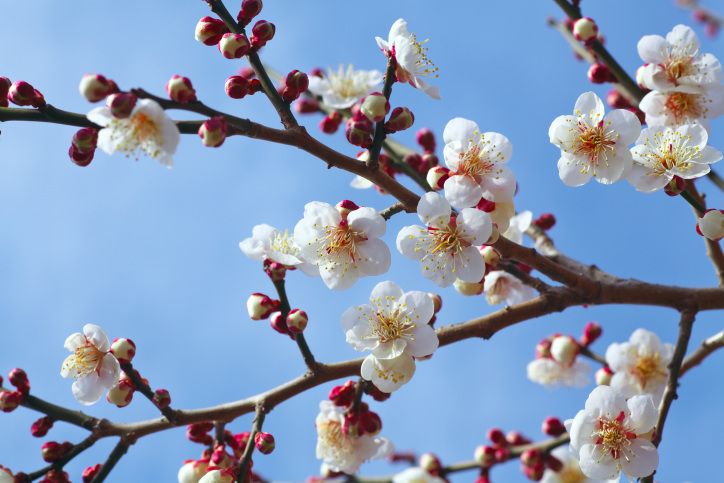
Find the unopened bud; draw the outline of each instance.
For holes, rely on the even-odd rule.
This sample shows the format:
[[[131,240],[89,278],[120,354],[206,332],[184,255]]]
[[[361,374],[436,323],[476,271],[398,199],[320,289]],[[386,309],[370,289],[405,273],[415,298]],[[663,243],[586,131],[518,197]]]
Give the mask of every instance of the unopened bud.
[[[91,483],[96,476],[100,472],[102,465],[100,464],[96,464],[92,466],[86,467],[82,474],[82,479],[83,483]]]
[[[113,340],[110,349],[110,351],[119,361],[129,363],[133,360],[136,352],[136,346],[134,342],[130,339],[124,338],[117,338]]]
[[[611,108],[618,109],[628,109],[632,107],[631,103],[627,100],[625,96],[618,91],[618,90],[614,88],[609,91],[607,95],[607,102]]]
[[[13,411],[19,406],[23,399],[23,394],[17,391],[0,390],[0,411],[8,413]]]
[[[482,294],[484,290],[484,283],[482,282],[473,283],[464,281],[460,279],[456,279],[454,283],[454,287],[460,294],[468,296],[476,296]]]
[[[226,138],[228,129],[226,119],[222,116],[215,116],[203,122],[198,130],[198,134],[201,139],[204,146],[211,147],[218,147],[222,145]]]
[[[724,238],[724,210],[714,209],[708,209],[701,218],[698,218],[696,228],[697,233],[712,241],[717,241]]]
[[[319,102],[315,99],[311,98],[300,98],[295,105],[295,109],[297,113],[304,114],[309,114],[314,113],[319,111],[320,106]]]
[[[421,468],[427,472],[431,474],[437,474],[441,470],[442,466],[440,459],[434,454],[429,452],[427,453],[423,453],[419,458],[418,463]]]
[[[356,389],[356,384],[352,381],[347,381],[345,384],[333,387],[329,394],[328,398],[337,406],[345,407],[351,405],[354,400]]]
[[[496,454],[496,449],[493,447],[485,445],[481,445],[476,448],[474,454],[474,458],[477,463],[483,468],[487,468],[493,465],[496,461],[495,452]]]
[[[81,79],[79,86],[79,93],[90,102],[97,102],[118,91],[118,88],[115,82],[99,74],[85,74]]]
[[[532,223],[543,230],[549,230],[555,226],[556,220],[555,216],[551,213],[543,213],[537,218]]]
[[[533,466],[541,462],[541,453],[538,449],[532,448],[521,453],[520,458],[522,464],[526,466]]]
[[[441,309],[443,305],[443,300],[441,296],[438,294],[429,292],[427,293],[428,297],[433,301],[434,314],[437,314]]]
[[[382,427],[382,423],[381,419],[377,413],[369,411],[363,412],[360,416],[360,423],[359,421],[361,432],[364,434],[373,436],[377,434],[381,431]]]
[[[340,214],[343,220],[347,218],[348,214],[353,211],[358,209],[359,207],[357,204],[350,200],[342,200],[335,205],[335,207]]]
[[[610,385],[612,376],[613,376],[613,372],[606,366],[604,366],[596,371],[595,376],[595,380],[597,385]]]
[[[494,269],[498,265],[501,259],[501,256],[497,250],[493,247],[488,245],[485,245],[480,248],[480,252],[486,265]]]
[[[424,153],[422,157],[422,162],[419,171],[426,174],[428,170],[434,167],[439,165],[439,158],[433,153]]]
[[[428,171],[426,175],[426,180],[430,187],[434,190],[441,190],[449,177],[450,170],[448,168],[440,166],[435,166]]]
[[[96,148],[98,135],[98,130],[93,128],[82,128],[75,133],[72,139],[72,144],[79,150],[84,151],[93,150]]]
[[[30,389],[30,385],[29,380],[27,374],[23,369],[19,368],[13,368],[8,375],[8,380],[12,385],[16,387],[18,391],[24,394],[28,393]]]
[[[45,101],[42,94],[30,84],[24,81],[17,81],[11,85],[8,91],[7,98],[10,102],[19,106],[30,106],[38,108],[45,105]]]
[[[365,148],[369,147],[372,143],[374,129],[372,123],[365,118],[357,120],[350,118],[346,125],[345,134],[347,139],[351,144]]]
[[[506,435],[506,441],[512,446],[518,446],[527,444],[531,443],[531,440],[523,435],[523,434],[517,431],[509,431]]]
[[[265,20],[258,20],[252,28],[252,34],[250,41],[253,47],[257,49],[263,46],[275,36],[275,25],[272,23]]]
[[[338,129],[342,121],[342,115],[335,111],[328,115],[323,118],[319,125],[321,131],[327,134],[334,134]]]
[[[537,461],[537,462],[531,465],[524,465],[522,468],[524,474],[529,480],[534,481],[540,481],[542,478],[545,471],[545,467],[541,461]]]
[[[275,441],[273,435],[269,433],[263,432],[258,432],[255,437],[254,441],[257,449],[259,451],[263,454],[268,454],[272,453],[275,448]]]
[[[225,91],[228,96],[234,99],[240,99],[246,96],[249,92],[249,81],[245,77],[236,75],[228,77],[225,83]]]
[[[390,108],[389,102],[381,92],[373,92],[363,98],[360,105],[360,111],[370,122],[380,122],[384,120]]]
[[[240,58],[247,54],[250,48],[250,43],[246,36],[242,34],[229,33],[224,33],[218,44],[219,50],[226,59],[235,59]]]
[[[287,327],[292,334],[298,334],[302,333],[305,329],[307,325],[308,321],[308,317],[306,313],[302,310],[298,309],[292,309],[287,316],[286,323]]]
[[[510,457],[510,450],[506,447],[500,447],[495,449],[495,456],[496,462],[503,462],[507,461]]]
[[[550,455],[546,455],[544,462],[544,465],[552,471],[557,473],[561,471],[564,467],[563,462],[554,456]]]
[[[678,176],[674,175],[670,181],[664,186],[664,192],[669,196],[677,196],[681,194],[685,190],[686,186],[686,181],[682,178]]]
[[[158,389],[154,391],[153,402],[159,409],[163,409],[168,407],[171,403],[171,397],[169,391],[165,389]]]
[[[82,167],[86,167],[90,164],[94,157],[95,152],[95,148],[90,149],[86,150],[81,150],[77,148],[74,144],[71,144],[68,154],[72,161],[77,165]]]
[[[578,343],[570,336],[558,336],[552,339],[550,350],[551,357],[559,363],[566,366],[570,366],[574,362],[579,351]]]
[[[7,97],[10,88],[12,84],[12,82],[9,78],[0,76],[0,107],[8,107],[9,103]]]
[[[134,93],[127,92],[117,93],[109,95],[106,99],[106,104],[110,111],[112,116],[118,119],[124,119],[130,116],[137,102],[137,97]]]
[[[545,338],[540,341],[536,346],[535,350],[536,358],[547,358],[551,357],[551,346],[552,342],[550,338]]]
[[[54,441],[50,441],[45,443],[41,447],[41,454],[44,461],[51,463],[57,461],[65,455],[73,446],[70,442],[59,443]]]
[[[582,17],[575,21],[573,25],[573,34],[577,40],[587,43],[594,41],[597,37],[598,33],[598,27],[594,20],[588,17]]]
[[[187,102],[197,101],[196,92],[189,78],[174,74],[166,85],[166,90],[171,100],[181,103],[189,103]]]
[[[584,347],[588,347],[600,337],[602,333],[602,327],[598,324],[594,322],[587,322],[584,329],[580,342]]]
[[[617,78],[615,76],[605,64],[601,63],[595,63],[590,66],[587,74],[589,81],[595,84],[600,84],[612,82],[617,82]]]
[[[497,446],[506,446],[507,442],[504,434],[502,430],[498,428],[492,428],[488,430],[486,435],[487,439]]]
[[[262,0],[243,0],[242,2],[240,11],[237,17],[238,22],[244,26],[248,24],[252,19],[260,13],[263,7]]]
[[[135,391],[133,385],[129,379],[123,379],[110,388],[105,399],[110,403],[120,408],[125,407],[131,403]]]
[[[275,262],[268,258],[265,258],[263,262],[263,270],[270,278],[274,282],[280,281],[284,280],[288,267],[278,262]]]
[[[555,417],[547,417],[542,424],[542,432],[547,435],[554,437],[559,436],[566,433],[566,429],[564,425],[560,419]]]
[[[417,142],[426,152],[431,153],[435,151],[436,146],[436,142],[434,134],[429,128],[423,128],[418,130],[416,134],[416,138]]]
[[[43,479],[39,480],[39,483],[71,483],[70,477],[67,472],[60,469],[53,469],[44,474]],[[31,481],[28,476],[22,478],[16,474],[15,481],[17,482],[28,483]]]
[[[187,426],[186,436],[190,441],[206,445],[210,445],[214,439],[207,433],[214,427],[214,424],[210,422],[203,422],[201,423],[195,423]]]
[[[282,96],[288,103],[298,98],[301,94],[307,90],[309,84],[309,80],[307,74],[298,70],[292,70],[286,76],[282,93]]]
[[[229,31],[225,23],[221,20],[208,16],[204,16],[197,24],[195,30],[195,36],[196,40],[208,46],[218,44],[224,34],[229,32]]]
[[[270,315],[270,326],[276,331],[281,334],[288,335],[291,337],[293,337],[291,333],[286,325],[286,319],[282,316],[281,312],[275,312]]]
[[[53,426],[54,422],[52,418],[48,416],[45,416],[33,422],[31,426],[31,432],[32,436],[37,437],[42,437],[46,436],[48,432]]]
[[[385,124],[385,132],[392,133],[408,129],[414,124],[414,114],[406,107],[396,107],[391,113],[389,118]]]

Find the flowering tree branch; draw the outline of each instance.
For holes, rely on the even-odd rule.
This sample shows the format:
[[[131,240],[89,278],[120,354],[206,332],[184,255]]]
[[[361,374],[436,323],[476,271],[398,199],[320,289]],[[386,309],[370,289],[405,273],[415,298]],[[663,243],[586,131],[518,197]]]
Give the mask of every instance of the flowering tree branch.
[[[27,475],[26,481],[34,481],[40,478],[52,470],[62,470],[63,467],[77,456],[90,447],[96,442],[97,438],[96,434],[91,434],[82,441],[72,446],[72,448],[63,456],[47,466],[36,471],[28,474]]]
[[[102,483],[110,473],[118,462],[127,452],[133,441],[130,437],[124,437],[126,436],[120,438],[118,442],[105,461],[102,465],[99,471],[93,479],[91,483]]]
[[[719,286],[724,286],[724,252],[723,252],[719,241],[712,240],[706,237],[704,237],[706,252],[714,267],[719,281]],[[699,193],[694,183],[688,181],[687,186],[688,193],[696,202],[699,206],[699,208],[693,208],[696,220],[703,216],[706,209],[706,201],[703,195]]]
[[[243,483],[249,470],[249,466],[253,452],[254,452],[256,435],[261,431],[266,414],[266,410],[264,404],[264,400],[260,400],[256,406],[256,411],[249,437],[241,459],[240,460],[237,476],[237,480],[239,483]]]
[[[298,346],[303,357],[303,359],[309,370],[313,373],[316,369],[317,363],[307,343],[303,333],[296,333],[294,338]],[[281,316],[285,321],[291,309],[286,291],[285,284],[285,279],[272,281],[278,294],[281,304],[280,306]]]
[[[158,396],[157,392],[155,393],[144,379],[140,377],[139,373],[135,370],[130,362],[124,361],[120,361],[121,368],[131,382],[132,382],[135,389],[143,394],[150,402],[156,406],[163,415],[170,421],[175,421],[177,417],[176,411],[169,406],[164,402],[160,402]]]
[[[703,362],[707,357],[720,348],[724,347],[724,331],[722,331],[708,338],[692,353],[685,359],[681,366],[680,375],[682,375]]]
[[[379,155],[381,150],[386,136],[385,129],[385,119],[376,123],[372,144],[369,149],[369,157],[366,164],[372,169],[377,169]],[[395,71],[397,64],[395,57],[391,55],[388,58],[383,89],[383,94],[388,103],[391,96],[393,86],[396,80]]]

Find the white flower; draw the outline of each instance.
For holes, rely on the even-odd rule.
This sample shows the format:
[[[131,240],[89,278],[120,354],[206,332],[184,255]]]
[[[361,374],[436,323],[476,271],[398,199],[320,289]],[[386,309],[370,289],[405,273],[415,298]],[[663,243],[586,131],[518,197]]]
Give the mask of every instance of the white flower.
[[[570,364],[563,364],[552,358],[536,358],[527,365],[527,377],[533,382],[546,386],[555,386],[560,385],[570,387],[583,387],[589,383],[590,366],[577,358]]]
[[[494,305],[505,302],[509,306],[515,305],[531,299],[536,296],[533,288],[523,283],[516,277],[502,270],[495,270],[485,274],[484,285],[484,289],[488,303]]]
[[[391,281],[386,281],[377,284],[373,289],[368,304],[351,307],[342,314],[342,324],[348,342],[358,351],[370,350],[377,359],[392,359],[405,352],[415,357],[424,357],[432,354],[437,348],[439,343],[436,333],[429,323],[434,313],[433,301],[426,292],[417,291],[403,292],[401,288]]]
[[[667,367],[671,360],[674,348],[672,344],[663,344],[655,333],[642,329],[637,329],[631,335],[628,342],[611,344],[608,348],[605,355],[607,364],[614,373],[611,380],[611,387],[617,389],[626,397],[638,394],[649,394],[657,405],[660,401],[668,378],[669,372]]]
[[[632,478],[641,478],[649,475],[658,467],[658,453],[656,447],[651,443],[649,434],[656,424],[657,412],[649,396],[638,395],[626,400],[620,392],[608,386],[598,386],[590,394],[585,404],[585,408],[577,413],[570,426],[570,445],[578,459],[582,472],[590,478],[611,479],[619,477],[621,472]]]
[[[316,95],[321,96],[324,104],[330,108],[339,109],[349,108],[382,82],[382,73],[376,70],[355,70],[351,64],[346,69],[341,64],[335,73],[330,67],[324,77],[309,76],[309,90]]]
[[[239,243],[240,250],[248,257],[252,259],[261,261],[267,258],[275,262],[291,267],[297,267],[301,269],[306,273],[310,275],[314,275],[318,274],[317,268],[305,262],[300,257],[300,249],[295,243],[292,235],[289,234],[287,230],[283,232],[272,226],[265,224],[261,224],[253,227],[252,232],[252,237],[245,239]]]
[[[685,124],[701,123],[704,127],[708,127],[708,121],[724,114],[724,86],[720,84],[714,84],[701,92],[695,93],[676,91],[661,92],[657,91],[650,91],[641,101],[640,108],[646,115],[646,121],[649,126],[661,125],[674,127]]]
[[[422,45],[428,41],[418,41],[414,33],[410,33],[407,28],[407,22],[400,18],[394,22],[389,32],[388,41],[376,36],[377,45],[388,55],[394,56],[397,62],[396,77],[399,82],[406,82],[424,92],[434,99],[440,99],[439,89],[435,86],[431,86],[422,78],[430,76],[437,77],[438,69],[427,56],[427,49]]]
[[[392,483],[443,483],[446,481],[439,477],[432,475],[420,467],[411,467],[393,476]]]
[[[416,370],[416,366],[414,358],[406,352],[394,358],[390,359],[379,359],[372,354],[368,355],[363,361],[361,367],[361,376],[366,380],[370,381],[381,391],[387,393],[392,393],[411,380]]]
[[[169,118],[159,104],[152,100],[146,99],[141,99],[137,103],[129,117],[125,119],[117,119],[113,117],[107,107],[99,107],[90,111],[87,116],[89,120],[103,127],[99,132],[97,146],[110,155],[117,151],[138,157],[139,150],[170,168],[173,164],[172,156],[176,151],[180,138],[180,133],[174,121]]]
[[[231,470],[227,468],[228,469],[214,469],[206,473],[199,481],[199,483],[232,483],[237,480],[233,475]]]
[[[512,156],[512,144],[504,135],[493,132],[482,133],[475,122],[462,118],[454,118],[447,123],[443,133],[443,137],[445,144],[443,153],[446,164],[450,170],[449,177],[444,183],[445,196],[452,206],[459,209],[476,206],[482,197],[493,202],[512,201],[516,188],[516,181],[512,172],[505,164]]]
[[[325,400],[320,403],[320,412],[316,419],[316,426],[318,437],[316,451],[316,457],[322,460],[332,471],[350,474],[356,473],[363,462],[373,459],[380,459],[385,457],[393,451],[393,446],[386,438],[367,434],[357,437],[345,434],[343,430],[344,416],[345,409],[334,405],[331,401]]]
[[[697,231],[703,236],[711,240],[717,241],[724,238],[724,210],[711,209],[706,211],[702,217],[697,219]]]
[[[531,211],[524,211],[512,217],[509,222],[509,226],[503,234],[504,237],[517,244],[522,244],[523,239],[523,235],[530,226],[531,225],[533,216]]]
[[[708,135],[705,129],[699,124],[682,125],[675,129],[670,127],[654,126],[643,130],[631,151],[634,162],[626,178],[638,191],[647,192],[652,192],[662,188],[671,181],[675,175],[685,179],[691,179],[701,177],[710,171],[709,164],[716,162],[722,158],[722,153],[712,147],[706,146],[708,139]]]
[[[318,267],[320,275],[329,289],[338,290],[349,288],[362,276],[380,275],[388,270],[391,259],[389,248],[380,238],[386,232],[386,221],[375,209],[367,207],[361,207],[352,211],[344,218],[340,215],[339,211],[329,204],[320,202],[310,202],[305,206],[303,219],[298,222],[294,230],[294,239],[300,249],[301,259]]]
[[[560,471],[556,472],[550,469],[546,469],[540,483],[594,483],[619,482],[619,477],[612,480],[606,480],[590,479],[583,474],[580,468],[578,461],[571,453],[569,447],[558,447],[551,452],[551,455],[563,463],[563,467]]]
[[[209,465],[207,460],[192,460],[187,462],[179,469],[178,476],[178,483],[198,483],[206,473]]]
[[[611,184],[619,180],[631,165],[631,155],[627,147],[639,136],[641,128],[639,120],[632,112],[622,109],[613,110],[604,116],[604,106],[600,98],[593,92],[586,92],[577,99],[574,108],[574,115],[565,115],[557,117],[549,127],[550,142],[561,149],[561,157],[558,162],[559,177],[566,185],[576,187],[586,184],[593,177],[600,183]]]
[[[647,88],[663,92],[676,89],[682,92],[699,92],[701,88],[721,81],[722,75],[721,65],[713,54],[699,54],[700,43],[695,33],[690,27],[683,25],[676,25],[665,39],[658,35],[648,35],[641,38],[638,44],[638,52],[642,60],[649,64],[640,72],[643,83]]]
[[[485,266],[478,248],[488,240],[492,232],[492,223],[488,214],[474,208],[464,208],[457,217],[451,217],[451,208],[449,203],[437,193],[429,192],[420,198],[416,212],[426,227],[416,225],[404,227],[397,235],[397,249],[406,257],[420,261],[423,276],[442,287],[450,286],[457,278],[467,282],[479,283],[484,274]]]
[[[75,380],[72,386],[73,396],[82,404],[89,405],[98,401],[105,389],[109,389],[118,382],[120,374],[120,365],[116,358],[109,352],[110,346],[109,340],[106,334],[98,325],[86,324],[83,328],[83,333],[74,333],[67,338],[64,345],[71,353],[63,362],[60,373],[63,378],[73,377]]]
[[[488,213],[492,220],[492,221],[497,227],[500,233],[505,233],[509,228],[511,220],[515,214],[515,207],[512,200],[503,202],[502,201],[494,202],[483,199],[478,205],[477,207]]]

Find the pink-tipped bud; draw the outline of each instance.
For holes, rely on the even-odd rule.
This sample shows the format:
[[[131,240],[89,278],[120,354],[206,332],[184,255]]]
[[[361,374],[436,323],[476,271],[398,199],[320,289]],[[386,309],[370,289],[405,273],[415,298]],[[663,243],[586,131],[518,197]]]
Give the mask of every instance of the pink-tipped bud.
[[[542,457],[540,450],[533,448],[521,452],[520,459],[522,464],[526,466],[534,466],[542,461],[541,457]]]
[[[215,116],[203,122],[198,130],[198,134],[201,139],[204,146],[211,147],[218,147],[222,145],[226,139],[228,127],[226,120],[223,116]]]
[[[239,455],[243,454],[244,451],[248,443],[251,433],[249,432],[243,432],[241,433],[237,433],[232,436],[232,441],[234,442],[229,442],[229,445],[234,449],[234,453]]]
[[[19,368],[14,368],[9,372],[8,376],[8,380],[17,390],[23,394],[27,394],[30,390],[30,385],[29,380],[27,374],[23,369]]]
[[[724,210],[714,209],[710,209],[705,212],[703,216],[697,219],[696,232],[708,239],[716,242],[724,237]]]
[[[131,403],[135,390],[131,381],[127,379],[122,379],[109,390],[107,394],[106,399],[109,403],[121,408],[125,407]]]
[[[256,16],[262,11],[263,5],[262,0],[243,0],[241,6],[240,11],[237,17],[238,22],[245,26]]]
[[[319,102],[315,99],[311,98],[300,98],[295,104],[295,109],[297,113],[304,114],[308,114],[315,113],[319,111],[320,106]]]
[[[597,385],[610,385],[612,376],[613,376],[613,372],[606,366],[605,366],[597,370],[594,377]]]
[[[664,186],[664,192],[669,196],[677,196],[681,194],[685,190],[686,186],[686,181],[682,178],[678,176],[674,175],[672,179]]]
[[[250,41],[253,47],[257,49],[261,48],[263,46],[275,36],[275,25],[272,23],[265,20],[258,20],[252,28],[252,34]]]
[[[370,435],[374,436],[380,432],[382,428],[382,423],[381,419],[377,413],[371,411],[361,412],[359,424],[360,426],[361,432],[366,435]]]
[[[555,417],[547,417],[542,424],[542,432],[547,435],[554,437],[559,436],[566,433],[566,429],[564,425],[560,419]]]
[[[270,315],[270,326],[277,332],[281,334],[287,335],[293,338],[293,336],[289,330],[286,324],[286,318],[282,316],[281,312],[275,312]]]
[[[100,464],[96,464],[92,466],[86,467],[82,474],[82,479],[83,483],[91,483],[96,476],[100,472],[102,465]]]
[[[171,403],[171,397],[169,391],[165,389],[158,389],[154,391],[153,402],[159,409],[163,409],[168,407]]]
[[[372,123],[365,118],[357,120],[350,118],[347,122],[345,130],[345,134],[348,141],[352,144],[363,148],[367,148],[372,144],[374,129]]]
[[[208,16],[201,18],[198,22],[195,29],[195,36],[196,40],[208,46],[218,44],[224,34],[229,32],[229,31],[225,23],[221,20]]]
[[[430,169],[434,167],[439,165],[439,158],[433,153],[425,153],[422,157],[422,162],[418,171],[422,174],[424,174]]]
[[[292,70],[287,74],[282,91],[282,96],[286,102],[290,102],[298,98],[301,94],[307,90],[309,84],[309,80],[307,74],[298,70]]]
[[[612,82],[618,82],[615,76],[605,64],[601,63],[593,63],[589,68],[587,75],[590,82],[596,84],[600,84]]]
[[[351,200],[342,200],[335,205],[335,207],[340,214],[342,219],[346,219],[349,213],[355,210],[359,209],[359,206]]]
[[[308,317],[306,313],[302,310],[298,309],[292,309],[287,316],[286,323],[287,327],[292,334],[298,334],[302,333],[305,329],[307,325],[308,321]]]
[[[245,35],[232,33],[224,33],[218,44],[219,50],[226,59],[237,59],[242,57],[247,54],[250,49],[250,44],[248,39]]]
[[[496,461],[496,455],[495,457],[496,450],[493,446],[481,445],[476,448],[474,454],[474,459],[481,467],[486,468],[491,467]]]
[[[93,150],[96,148],[98,135],[98,130],[94,128],[82,128],[75,133],[72,139],[72,144],[79,150],[84,151]]]
[[[30,84],[24,81],[17,81],[11,85],[8,91],[7,99],[14,104],[20,106],[30,106],[38,108],[46,105],[43,95]]]
[[[118,119],[124,119],[129,117],[133,111],[137,101],[137,97],[135,94],[128,92],[110,94],[106,99],[106,104],[110,111],[112,116]]]
[[[9,103],[7,97],[10,88],[12,84],[12,82],[9,78],[0,76],[0,107],[8,107]]]
[[[512,446],[518,446],[527,444],[531,443],[531,440],[523,435],[523,434],[517,431],[509,431],[506,435],[506,441]]]
[[[450,170],[448,168],[440,166],[435,166],[427,172],[426,180],[432,189],[437,190],[441,190],[449,177]]]
[[[416,132],[416,140],[418,144],[422,147],[425,152],[430,153],[434,152],[436,148],[436,142],[434,133],[430,129],[426,128],[422,128]]]
[[[257,450],[263,454],[268,454],[272,453],[275,448],[275,440],[272,434],[264,432],[258,432],[255,436],[254,440]]]
[[[136,353],[136,346],[134,342],[130,339],[124,338],[117,338],[113,340],[110,348],[110,352],[121,362],[130,363],[133,359]]]
[[[497,446],[507,446],[507,443],[504,432],[499,428],[492,428],[488,430],[486,435],[487,439]]]
[[[347,407],[351,405],[354,400],[356,388],[356,384],[351,380],[342,385],[333,387],[329,394],[328,398],[337,406]]]
[[[453,285],[456,291],[461,294],[467,296],[476,296],[482,294],[484,290],[484,285],[483,281],[479,282],[467,282],[460,279],[456,279]]]
[[[42,437],[46,436],[49,430],[53,427],[54,421],[51,417],[45,416],[33,422],[31,426],[31,432],[32,436],[37,437]]]
[[[360,104],[360,112],[370,121],[375,123],[383,121],[390,109],[390,104],[383,94],[379,92],[373,92],[363,98]]]
[[[495,456],[496,462],[503,462],[507,461],[510,457],[510,450],[506,447],[500,447],[495,449]]]
[[[181,103],[189,103],[187,102],[197,101],[196,92],[189,78],[175,74],[171,78],[166,85],[166,90],[171,100]]]
[[[70,442],[59,443],[54,441],[50,441],[45,443],[41,447],[41,453],[43,460],[49,463],[55,462],[62,458],[73,446]]]
[[[90,102],[97,102],[102,100],[109,95],[118,92],[118,88],[115,82],[99,74],[85,74],[81,79],[79,86],[79,91],[82,96]]]
[[[225,83],[225,91],[228,96],[234,99],[240,99],[246,96],[249,92],[249,81],[245,77],[236,75],[228,77]]]
[[[600,337],[602,333],[602,327],[598,324],[594,322],[587,322],[584,328],[580,341],[584,347],[588,347]]]
[[[536,346],[535,350],[536,358],[547,358],[551,357],[551,344],[552,342],[550,338],[545,338],[540,341]]]
[[[74,144],[71,144],[69,151],[69,156],[72,161],[77,165],[81,167],[85,167],[89,165],[92,161],[94,157],[95,152],[95,148],[86,150],[81,150],[77,148]]]
[[[418,460],[418,464],[422,469],[431,474],[437,474],[442,468],[442,464],[439,458],[433,453],[428,452],[421,455]]]
[[[555,216],[551,213],[543,213],[537,218],[532,223],[543,230],[549,230],[555,226],[556,220]]]
[[[338,130],[342,120],[341,114],[336,111],[328,115],[323,118],[319,125],[321,131],[327,134],[334,134]]]
[[[406,107],[396,107],[391,113],[389,118],[384,126],[387,133],[393,133],[405,130],[411,127],[414,123],[414,114]]]
[[[0,411],[8,413],[14,411],[22,402],[23,398],[23,394],[17,391],[0,390]]]
[[[273,299],[266,295],[261,293],[253,293],[247,300],[246,305],[249,316],[252,320],[262,320],[268,318],[271,314],[273,312],[279,309],[280,301]]]
[[[206,445],[210,445],[214,439],[208,434],[213,428],[214,424],[210,422],[203,422],[201,423],[195,423],[187,426],[186,436],[190,441]]]
[[[593,42],[598,37],[598,27],[594,20],[588,17],[582,17],[575,21],[573,25],[573,34],[577,40],[587,43]]]
[[[263,268],[264,272],[268,275],[273,282],[284,280],[288,267],[282,264],[277,262],[273,262],[271,259],[265,258],[263,262]]]
[[[487,245],[480,247],[480,252],[486,265],[488,265],[494,268],[498,265],[501,259],[501,255],[494,247]]]
[[[542,461],[539,460],[535,463],[531,465],[523,465],[522,470],[524,474],[529,480],[534,481],[540,481],[542,478],[545,471],[545,467]]]
[[[565,335],[553,338],[550,349],[551,357],[559,363],[566,366],[570,366],[574,362],[579,351],[579,345],[572,337]]]

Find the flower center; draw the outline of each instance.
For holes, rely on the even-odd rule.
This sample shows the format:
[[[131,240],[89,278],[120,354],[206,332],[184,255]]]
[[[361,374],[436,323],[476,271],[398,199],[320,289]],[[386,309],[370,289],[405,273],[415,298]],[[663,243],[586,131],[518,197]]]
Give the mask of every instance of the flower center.
[[[442,228],[428,227],[428,231],[431,235],[433,239],[433,245],[430,251],[431,254],[444,253],[448,253],[453,257],[461,252],[465,248],[472,245],[467,241],[456,225],[453,217],[451,217],[450,224]]]
[[[338,225],[325,227],[325,239],[324,250],[328,256],[342,255],[347,254],[354,264],[358,257],[357,250],[358,250],[357,244],[367,240],[363,233],[352,230],[346,221],[342,220]]]
[[[318,436],[321,444],[331,451],[334,455],[334,460],[339,461],[344,461],[355,457],[355,448],[354,439],[347,435],[343,431],[342,424],[336,420],[329,419],[317,423]]]
[[[414,323],[408,315],[401,313],[399,308],[395,308],[392,312],[388,313],[383,310],[376,312],[374,320],[371,320],[370,326],[373,334],[382,343],[389,342],[400,338],[404,338],[414,340],[412,333],[415,327]]]
[[[74,367],[78,377],[85,376],[98,370],[105,353],[101,351],[90,341],[86,338],[83,345],[75,349],[73,356],[68,363]]]
[[[578,138],[575,143],[574,153],[588,157],[590,163],[595,164],[602,158],[606,158],[615,151],[615,146],[618,135],[614,130],[607,130],[608,125],[605,124],[603,120],[592,126],[580,119],[577,124]]]
[[[645,161],[652,169],[654,175],[659,176],[667,174],[675,168],[678,172],[689,170],[692,166],[691,161],[695,160],[701,157],[702,155],[698,146],[688,146],[692,136],[682,134],[677,131],[667,130],[658,132],[654,135],[653,139],[647,137],[644,144],[647,148],[642,155]]]
[[[640,356],[637,360],[633,372],[640,384],[642,388],[646,387],[647,383],[651,382],[656,379],[661,379],[665,378],[667,374],[661,367],[660,354],[656,353],[653,355]]]
[[[708,109],[703,107],[698,94],[691,94],[680,92],[673,92],[668,95],[666,101],[665,106],[667,110],[674,117],[676,124],[683,124],[687,118],[697,118],[706,116]]]
[[[366,83],[360,81],[359,76],[355,73],[352,65],[350,64],[346,70],[340,65],[336,73],[329,69],[328,72],[328,80],[331,87],[334,92],[341,97],[345,98],[350,97],[359,97],[367,94],[367,87]]]
[[[437,78],[438,67],[429,59],[427,54],[428,50],[424,45],[430,40],[426,39],[422,41],[418,41],[415,34],[411,33],[408,38],[412,45],[416,55],[416,60],[415,64],[416,68],[414,73],[416,77],[422,77],[429,76]]]
[[[288,230],[283,231],[285,232],[276,231],[271,241],[271,249],[279,253],[295,255],[299,252],[298,248],[292,243]]]
[[[125,152],[129,155],[134,154],[139,150],[143,151],[149,156],[155,158],[161,154],[163,141],[159,128],[155,121],[147,115],[141,112],[132,115],[130,119],[116,119],[112,120],[109,126],[112,130],[112,134],[118,150]]]
[[[694,72],[693,59],[694,53],[690,55],[677,57],[670,56],[667,62],[663,65],[666,76],[669,81],[675,85],[678,85],[678,81],[681,77],[693,74]]]
[[[629,461],[628,447],[631,443],[631,440],[636,439],[637,435],[624,426],[623,422],[625,418],[623,410],[615,419],[599,418],[596,429],[593,433],[595,440],[595,444],[603,446],[605,453],[610,453],[613,459],[618,459],[622,457]]]
[[[464,152],[459,154],[459,162],[457,172],[477,180],[481,177],[492,172],[495,167],[495,162],[490,160],[486,154],[482,152],[480,145],[470,142],[468,149]]]

